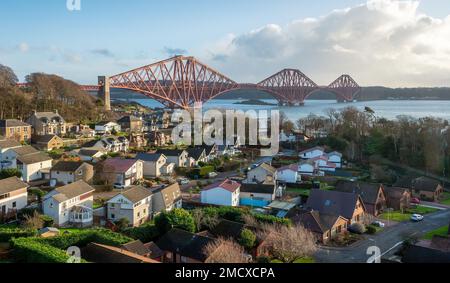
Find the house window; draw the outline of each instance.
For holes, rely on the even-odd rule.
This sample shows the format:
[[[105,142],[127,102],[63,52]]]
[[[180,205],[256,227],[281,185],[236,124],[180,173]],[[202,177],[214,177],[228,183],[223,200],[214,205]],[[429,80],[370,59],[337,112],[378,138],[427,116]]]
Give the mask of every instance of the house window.
[[[115,214],[111,214],[111,219],[115,219]]]
[[[17,203],[15,202],[13,202],[12,205],[13,208],[16,208],[17,207]]]

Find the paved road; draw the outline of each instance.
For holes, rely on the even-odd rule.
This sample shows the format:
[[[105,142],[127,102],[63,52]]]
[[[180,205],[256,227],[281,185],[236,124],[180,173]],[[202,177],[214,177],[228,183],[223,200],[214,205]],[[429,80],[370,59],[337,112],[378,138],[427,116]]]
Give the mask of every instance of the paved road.
[[[387,228],[382,232],[376,235],[367,237],[367,239],[356,244],[356,246],[348,248],[322,248],[317,252],[315,257],[318,262],[329,263],[365,263],[370,257],[367,253],[367,249],[372,246],[376,246],[380,248],[383,256],[388,256],[395,252],[396,248],[400,246],[403,241],[412,237],[420,237],[426,233],[449,224],[450,218],[450,210],[444,210],[432,214],[426,215],[424,221],[419,223],[406,222]]]

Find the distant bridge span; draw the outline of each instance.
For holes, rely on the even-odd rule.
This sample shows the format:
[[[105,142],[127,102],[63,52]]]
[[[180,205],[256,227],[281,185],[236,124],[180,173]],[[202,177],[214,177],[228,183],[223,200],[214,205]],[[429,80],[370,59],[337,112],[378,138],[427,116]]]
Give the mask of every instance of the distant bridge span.
[[[111,110],[110,97],[110,89],[125,89],[134,91],[156,100],[167,107],[188,109],[198,102],[204,103],[230,91],[246,89],[256,89],[269,93],[283,105],[303,105],[306,99],[318,90],[326,90],[334,93],[343,101],[352,102],[362,88],[348,75],[342,75],[327,87],[319,86],[299,70],[295,69],[285,69],[256,84],[240,84],[227,77],[219,72],[200,62],[195,57],[175,56],[175,57],[145,66],[109,77],[99,77],[98,85],[86,85],[81,88],[86,91],[97,91],[105,100],[105,110]]]

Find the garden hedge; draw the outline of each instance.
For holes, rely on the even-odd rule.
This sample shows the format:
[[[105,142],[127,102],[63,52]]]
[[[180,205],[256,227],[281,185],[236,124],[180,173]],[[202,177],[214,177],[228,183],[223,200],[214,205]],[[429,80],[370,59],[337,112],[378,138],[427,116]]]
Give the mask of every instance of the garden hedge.
[[[157,227],[152,223],[148,223],[143,225],[139,227],[128,228],[123,231],[123,233],[127,236],[136,240],[140,240],[141,242],[146,243],[153,241],[158,237],[160,236],[160,233]]]
[[[33,237],[37,235],[37,234],[36,230],[25,229],[17,228],[0,228],[0,242],[9,242],[11,239],[16,238],[29,237]]]

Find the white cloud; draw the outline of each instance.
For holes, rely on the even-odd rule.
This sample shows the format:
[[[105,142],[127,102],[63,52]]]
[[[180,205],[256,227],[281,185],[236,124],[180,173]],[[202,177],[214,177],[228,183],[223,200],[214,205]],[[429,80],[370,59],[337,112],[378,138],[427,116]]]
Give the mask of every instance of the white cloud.
[[[366,3],[354,7],[333,11],[327,15],[316,18],[299,19],[286,26],[271,24],[244,34],[228,36],[208,49],[209,61],[214,67],[237,81],[248,82],[257,82],[284,68],[297,68],[303,71],[319,84],[326,85],[343,73],[349,73],[362,85],[381,85],[397,87],[406,86],[442,86],[450,84],[450,16],[444,19],[436,19],[420,13],[418,1],[371,0]]]
[[[20,43],[18,46],[19,51],[23,53],[24,53],[28,52],[30,48],[28,44],[26,43]]]

